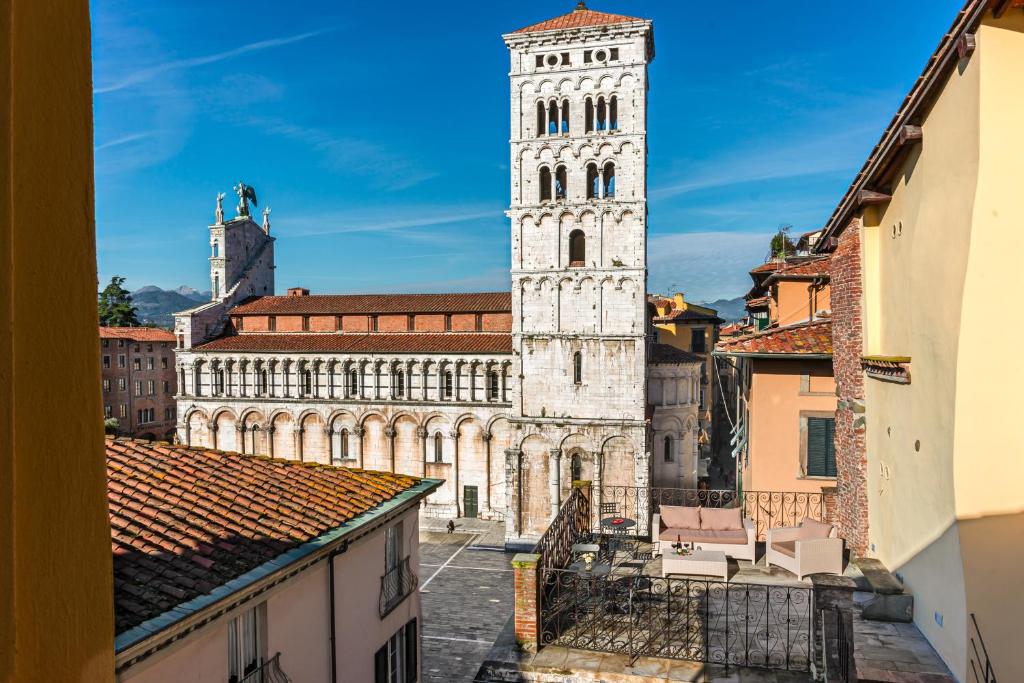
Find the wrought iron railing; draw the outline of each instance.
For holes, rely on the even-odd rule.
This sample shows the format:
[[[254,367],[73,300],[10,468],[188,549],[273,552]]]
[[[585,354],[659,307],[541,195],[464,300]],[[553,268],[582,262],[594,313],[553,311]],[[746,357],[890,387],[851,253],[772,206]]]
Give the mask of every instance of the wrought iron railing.
[[[538,568],[542,571],[549,568],[561,568],[567,565],[571,554],[571,547],[582,538],[589,535],[591,530],[591,522],[590,501],[579,488],[574,488],[567,499],[563,503],[555,517],[535,547],[534,553],[539,555]]]
[[[614,515],[636,520],[633,529],[636,536],[648,538],[651,534],[650,524],[652,513],[659,512],[661,505],[678,505],[712,507],[743,507],[744,516],[753,520],[759,541],[765,541],[768,529],[798,525],[805,517],[832,522],[828,518],[834,493],[817,492],[737,491],[625,486],[602,486],[591,496],[601,505],[594,510],[615,507]],[[599,531],[601,515],[594,514],[591,521],[592,530]]]
[[[266,661],[258,668],[238,680],[238,683],[290,683],[291,679],[280,669],[280,653],[277,653],[270,659]]]
[[[379,600],[379,614],[381,619],[398,606],[403,600],[415,590],[418,583],[418,578],[410,567],[408,556],[397,565],[385,573],[381,578],[381,586]]]
[[[997,683],[994,669],[988,654],[987,649],[982,638],[975,614],[971,613],[972,630],[970,640],[972,650],[970,654],[970,664],[975,683]]]
[[[722,665],[809,671],[812,654],[812,588],[726,582],[700,579],[638,576],[588,576],[569,570],[549,569],[541,573],[540,645],[555,645],[625,655],[633,661],[643,656],[679,659]]]

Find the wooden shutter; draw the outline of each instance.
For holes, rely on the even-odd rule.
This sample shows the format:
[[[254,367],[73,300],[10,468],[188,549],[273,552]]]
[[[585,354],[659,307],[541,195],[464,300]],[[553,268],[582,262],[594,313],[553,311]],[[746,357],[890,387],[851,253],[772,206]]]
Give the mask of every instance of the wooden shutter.
[[[815,476],[836,477],[836,470],[834,448],[834,418],[807,418],[807,476]]]
[[[404,639],[405,649],[405,683],[416,683],[419,678],[418,674],[417,653],[418,648],[417,625],[416,619],[413,619],[405,625],[405,635]]]

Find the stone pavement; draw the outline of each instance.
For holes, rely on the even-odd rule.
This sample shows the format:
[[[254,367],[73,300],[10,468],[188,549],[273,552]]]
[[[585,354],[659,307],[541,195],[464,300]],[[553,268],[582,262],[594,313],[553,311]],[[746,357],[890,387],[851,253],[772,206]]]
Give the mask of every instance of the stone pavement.
[[[486,534],[461,533],[467,529],[463,525],[456,534],[421,529],[419,574],[422,609],[422,682],[427,683],[472,682],[476,673],[506,623],[511,623],[514,607],[511,562],[512,554],[483,548],[477,543],[488,538]],[[440,520],[442,530],[447,520]]]
[[[505,522],[484,520],[477,518],[455,518],[456,534],[472,534],[476,536],[470,545],[474,547],[482,547],[500,549],[504,549],[505,539]],[[446,532],[446,525],[450,519],[427,516],[421,513],[419,520],[420,531],[427,531]]]
[[[867,598],[871,594],[855,593],[854,625],[855,657],[858,675],[861,680],[898,683],[956,683],[954,679],[942,660],[913,623],[891,623],[863,620],[855,603]]]

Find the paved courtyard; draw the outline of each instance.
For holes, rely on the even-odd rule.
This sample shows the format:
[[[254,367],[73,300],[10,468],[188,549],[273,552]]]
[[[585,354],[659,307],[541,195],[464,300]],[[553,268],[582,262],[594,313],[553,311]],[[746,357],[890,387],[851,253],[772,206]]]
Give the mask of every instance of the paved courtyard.
[[[487,540],[484,533],[461,533],[461,529],[455,534],[425,530],[420,533],[420,563],[419,572],[423,619],[423,682],[430,683],[472,681],[498,636],[512,617],[514,609],[512,574],[510,562],[513,554],[476,545]]]

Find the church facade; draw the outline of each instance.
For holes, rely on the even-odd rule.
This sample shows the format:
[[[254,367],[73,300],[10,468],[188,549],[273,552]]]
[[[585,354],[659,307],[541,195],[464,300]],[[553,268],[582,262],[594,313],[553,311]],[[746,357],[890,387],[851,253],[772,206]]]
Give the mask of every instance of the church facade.
[[[477,516],[505,520],[508,540],[535,539],[547,526],[576,478],[623,486],[696,486],[700,357],[655,343],[646,294],[647,255],[646,146],[647,67],[654,55],[652,22],[589,10],[581,5],[572,13],[504,35],[511,59],[511,292],[469,294],[312,295],[298,288],[274,297],[273,244],[266,215],[262,227],[250,218],[243,184],[236,218],[224,222],[221,210],[210,229],[212,302],[176,316],[179,439],[188,444],[445,479],[445,485],[428,499],[426,511],[441,516]]]

